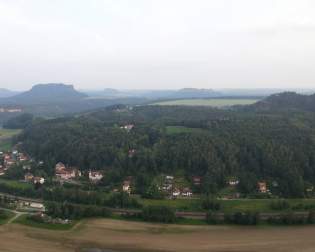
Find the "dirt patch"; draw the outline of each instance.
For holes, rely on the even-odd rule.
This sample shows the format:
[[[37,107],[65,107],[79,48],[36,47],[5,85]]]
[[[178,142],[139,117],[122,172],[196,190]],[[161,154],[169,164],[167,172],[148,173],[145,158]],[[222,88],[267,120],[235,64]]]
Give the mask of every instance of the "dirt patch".
[[[314,251],[315,243],[314,235],[315,231],[315,226],[283,227],[247,227],[225,226],[189,226],[156,224],[121,221],[106,219],[96,219],[86,221],[71,231],[56,231],[32,228],[14,224],[5,225],[0,227],[0,237],[1,251],[10,252],[23,252],[27,251],[38,252],[121,252],[156,252],[160,251],[175,252],[175,251],[186,252],[190,251],[197,252],[225,252],[229,251],[236,252],[259,252],[263,251],[284,252],[309,252]]]

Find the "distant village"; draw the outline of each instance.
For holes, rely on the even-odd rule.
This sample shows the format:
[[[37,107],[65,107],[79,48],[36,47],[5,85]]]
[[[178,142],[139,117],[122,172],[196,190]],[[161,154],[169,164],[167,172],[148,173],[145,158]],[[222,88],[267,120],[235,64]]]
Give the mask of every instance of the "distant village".
[[[191,176],[189,183],[177,183],[178,178],[172,175],[160,175],[158,181],[154,184],[160,192],[167,197],[172,198],[185,198],[198,197],[198,194],[194,195],[193,188],[201,188],[204,179],[200,176]],[[36,176],[31,173],[31,163],[35,162],[26,154],[17,150],[14,150],[6,152],[0,152],[0,177],[5,175],[7,171],[9,171],[11,167],[18,164],[22,165],[24,172],[24,182],[31,183],[35,185],[43,185],[47,178],[40,176]],[[61,183],[80,183],[78,179],[82,177],[82,171],[77,167],[69,166],[59,161],[55,166],[55,175],[54,180]],[[117,192],[122,191],[132,195],[135,191],[135,180],[133,176],[127,176],[122,182],[120,188],[119,186],[112,189],[113,192]],[[102,170],[89,170],[86,175],[90,183],[97,184],[107,175]],[[263,194],[271,194],[266,181],[259,181],[257,184],[257,192]],[[236,188],[240,182],[237,177],[232,177],[226,180],[227,188]],[[235,189],[234,193],[222,196],[223,199],[228,199],[239,198],[240,194]],[[130,124],[120,127],[129,132],[135,125]],[[133,157],[136,152],[135,148],[128,151],[128,157]],[[275,180],[271,186],[275,187],[279,186]],[[43,161],[39,161],[36,165],[43,165]]]
[[[203,183],[203,178],[200,176],[193,176],[186,181],[186,183],[179,183],[178,181],[180,178],[170,174],[159,175],[159,178],[155,181],[155,185],[158,191],[168,198],[185,198],[198,197],[198,193]],[[36,162],[25,153],[19,152],[16,148],[15,150],[4,152],[0,152],[0,177],[5,175],[8,170],[15,165],[22,165],[24,172],[24,182],[31,183],[35,185],[43,185],[47,178],[40,176],[35,176],[31,171],[31,164],[35,162],[39,166],[44,165],[42,161]],[[81,184],[80,179],[83,175],[81,170],[77,167],[67,165],[61,162],[55,163],[55,175],[52,179],[57,182],[65,183]],[[227,188],[231,189],[230,193],[218,196],[223,199],[227,199],[240,198],[240,194],[236,189],[240,182],[239,178],[235,177],[229,177],[226,182]],[[112,192],[117,192],[122,191],[132,195],[135,191],[135,178],[132,176],[127,176],[122,182],[120,186],[112,188]],[[90,170],[84,174],[92,184],[98,184],[106,175],[104,171],[95,169],[96,170]],[[257,193],[266,194],[271,194],[266,181],[258,181],[257,186]],[[119,127],[129,133],[136,126],[133,124],[126,124]],[[127,154],[130,159],[136,154],[136,149],[129,149]],[[273,181],[271,185],[273,187],[277,187],[278,185],[277,181]],[[194,196],[194,191],[197,192]]]

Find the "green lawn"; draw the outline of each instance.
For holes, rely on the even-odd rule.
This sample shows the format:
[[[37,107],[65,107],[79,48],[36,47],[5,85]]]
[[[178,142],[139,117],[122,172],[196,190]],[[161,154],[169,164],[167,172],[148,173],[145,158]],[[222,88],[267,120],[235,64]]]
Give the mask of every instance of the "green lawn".
[[[42,223],[34,221],[29,219],[27,214],[23,214],[25,215],[22,215],[13,222],[16,223],[20,224],[37,228],[40,228],[54,230],[69,230],[75,226],[78,222],[77,221],[73,221],[69,224],[58,224]]]
[[[272,210],[270,206],[271,202],[275,199],[240,199],[238,200],[220,200],[221,206],[221,212],[229,213],[236,212],[242,212],[246,211],[257,212],[273,212],[276,210]],[[140,199],[140,201],[144,206],[153,205],[160,205],[172,207],[177,210],[182,211],[203,211],[201,208],[201,199],[178,199],[170,200],[166,199],[158,200],[144,199]],[[310,208],[315,210],[315,199],[287,199],[291,207],[297,206],[299,204],[303,204],[303,206],[309,206]],[[302,209],[296,209],[299,210],[304,210]]]
[[[11,138],[16,135],[20,133],[22,131],[18,129],[4,129],[0,128],[0,151],[6,151],[11,149],[12,147]]]
[[[14,180],[5,179],[1,178],[0,180],[0,184],[4,184],[11,187],[11,188],[26,189],[33,188],[33,186],[31,184],[23,182],[21,182]]]
[[[14,217],[15,214],[13,212],[6,210],[0,210],[5,212],[5,218],[0,218],[0,225],[6,224],[10,219]]]
[[[202,210],[200,204],[201,206],[201,200],[197,199],[176,199],[172,200],[168,199],[155,200],[151,199],[140,199],[140,202],[145,206],[153,205],[158,206],[167,206],[175,208],[176,210],[183,211],[200,211]]]
[[[174,105],[195,106],[202,106],[221,107],[237,105],[247,105],[256,103],[259,99],[231,99],[225,98],[219,99],[221,98],[217,98],[215,99],[186,99],[174,100],[157,102],[152,104],[153,105]]]

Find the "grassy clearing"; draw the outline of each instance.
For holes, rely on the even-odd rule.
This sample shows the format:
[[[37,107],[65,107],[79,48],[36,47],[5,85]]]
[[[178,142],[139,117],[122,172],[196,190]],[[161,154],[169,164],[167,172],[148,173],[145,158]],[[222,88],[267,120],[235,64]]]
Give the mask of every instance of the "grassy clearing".
[[[4,211],[5,216],[4,218],[0,218],[0,225],[6,224],[9,220],[15,216],[16,215],[12,212],[7,210],[2,210],[0,211]]]
[[[202,106],[221,107],[239,105],[248,105],[256,103],[259,99],[231,99],[225,98],[219,99],[221,98],[218,98],[214,99],[186,99],[174,100],[157,102],[152,105],[165,105],[169,106],[173,105],[194,106]]]
[[[11,149],[12,147],[11,138],[16,135],[20,133],[22,131],[18,129],[2,129],[1,127],[0,132],[0,151],[6,151]]]
[[[29,189],[34,187],[31,184],[27,183],[14,180],[5,179],[1,178],[0,180],[0,184],[4,184],[12,188],[23,189]]]
[[[140,202],[145,206],[167,206],[172,207],[177,210],[184,211],[201,211],[201,200],[199,199],[176,199],[172,200],[164,199],[159,200],[147,199],[140,199]]]
[[[271,209],[270,205],[275,199],[241,199],[239,200],[220,200],[221,207],[220,211],[225,213],[242,212],[250,211],[251,212],[276,212],[276,210]],[[180,211],[203,211],[201,207],[201,199],[179,199],[169,200],[165,199],[159,200],[144,199],[140,199],[140,201],[144,206],[155,205],[164,206],[168,206]],[[315,199],[287,199],[291,207],[298,206],[296,205],[301,204],[304,206],[308,206],[312,209],[315,209]]]
[[[203,129],[197,128],[191,128],[183,126],[167,126],[166,129],[166,133],[170,135],[174,134],[187,133],[207,133],[207,131]]]
[[[54,230],[69,230],[73,228],[78,222],[77,221],[73,221],[69,224],[59,224],[43,223],[37,222],[30,219],[29,219],[27,214],[23,214],[25,215],[22,215],[13,222],[19,224],[20,224],[37,228],[40,228]]]

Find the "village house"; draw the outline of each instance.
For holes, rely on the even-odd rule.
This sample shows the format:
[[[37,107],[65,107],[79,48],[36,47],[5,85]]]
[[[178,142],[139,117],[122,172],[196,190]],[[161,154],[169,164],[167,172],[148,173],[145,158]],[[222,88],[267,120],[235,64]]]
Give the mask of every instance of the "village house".
[[[181,192],[178,188],[175,188],[172,193],[173,198],[174,197],[176,197],[180,196]]]
[[[228,178],[227,184],[230,186],[237,186],[239,184],[239,180],[236,178],[230,178],[229,180]]]
[[[119,128],[124,129],[129,132],[130,131],[134,128],[134,124],[129,124],[122,126]]]
[[[267,193],[268,191],[267,187],[267,183],[265,181],[261,181],[257,183],[258,191],[261,193]]]
[[[191,197],[193,194],[190,188],[186,187],[185,189],[184,187],[181,193],[182,196],[187,197]]]
[[[33,174],[30,173],[26,173],[24,176],[24,180],[27,182],[32,182],[34,177]]]
[[[81,175],[81,171],[76,168],[71,167],[67,168],[66,167],[63,163],[60,162],[56,164],[55,169],[55,173],[56,177],[63,180],[67,180],[82,176]]]
[[[60,162],[55,165],[55,169],[56,173],[58,172],[66,169],[65,165],[61,162]]]
[[[136,151],[135,149],[130,149],[128,152],[128,157],[131,158],[135,155]]]
[[[203,179],[199,176],[193,176],[192,179],[193,185],[196,186],[200,186],[201,184],[201,180]]]
[[[98,182],[103,178],[103,174],[99,171],[89,171],[89,179],[90,181],[95,183]]]
[[[42,184],[40,185],[44,184],[45,180],[43,177],[34,177],[33,179],[33,183],[36,184]]]
[[[123,192],[127,192],[129,195],[131,192],[131,181],[127,180],[126,179],[123,183],[123,184],[122,188]]]
[[[25,154],[21,153],[18,155],[18,161],[23,162],[23,161],[27,161],[28,159],[28,158]]]
[[[14,160],[10,158],[11,159],[8,159],[4,160],[4,165],[5,163],[6,168],[8,168],[15,164],[16,163],[15,160]]]

